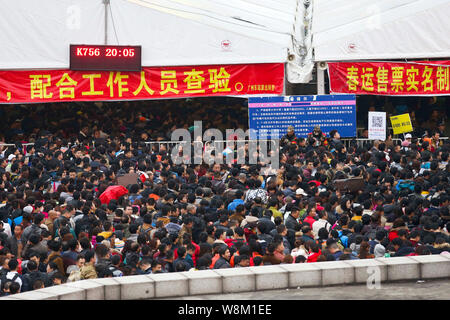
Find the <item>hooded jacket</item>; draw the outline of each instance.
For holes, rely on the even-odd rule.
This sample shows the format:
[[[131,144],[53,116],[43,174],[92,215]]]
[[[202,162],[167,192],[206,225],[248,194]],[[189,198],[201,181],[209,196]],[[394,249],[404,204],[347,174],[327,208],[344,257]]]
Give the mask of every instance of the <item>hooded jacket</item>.
[[[321,255],[322,252],[319,248],[319,252],[315,253],[312,253],[312,254],[308,256],[307,261],[308,263],[313,262],[317,262],[318,257]]]
[[[87,279],[94,279],[98,277],[97,274],[96,270],[94,266],[94,265],[89,264],[83,266],[80,271],[80,275],[82,280]]]
[[[231,267],[229,263],[225,258],[221,257],[215,262],[213,270],[214,269],[231,268]]]

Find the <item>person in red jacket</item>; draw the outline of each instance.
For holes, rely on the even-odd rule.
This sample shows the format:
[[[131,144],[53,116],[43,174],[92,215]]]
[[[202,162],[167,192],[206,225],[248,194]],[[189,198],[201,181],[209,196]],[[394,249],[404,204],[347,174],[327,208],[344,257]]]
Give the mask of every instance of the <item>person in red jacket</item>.
[[[394,220],[392,228],[390,229],[388,237],[391,242],[396,238],[399,237],[398,231],[402,229],[406,229],[406,225],[403,219],[399,218],[398,218]]]
[[[421,244],[420,241],[420,235],[418,231],[417,230],[413,230],[408,236],[409,240],[413,246],[415,248],[416,248]]]
[[[213,246],[213,257],[211,261],[211,263],[209,267],[211,269],[213,269],[215,264],[220,257],[219,250],[221,246],[221,244],[217,243],[216,242]]]
[[[250,258],[250,266],[254,266],[254,264],[253,260],[254,256],[252,255],[251,254],[250,249],[248,245],[244,245],[240,247],[240,249],[230,258],[230,262],[231,267],[235,267],[235,257],[242,255],[245,256],[249,256]]]
[[[194,254],[192,257],[192,259],[194,263],[194,265],[196,265],[198,257],[200,253],[200,246],[192,240],[192,238],[190,234],[186,233],[183,237],[183,243],[181,243],[185,246],[189,243],[191,243],[195,248]],[[174,251],[174,259],[177,259],[178,257],[178,253],[176,248]]]
[[[238,243],[243,245],[247,244],[247,242],[245,236],[245,232],[244,228],[237,226],[234,230],[234,234],[232,238],[228,238],[223,241],[228,245],[229,249],[230,248]]]
[[[322,254],[322,252],[319,245],[316,243],[311,243],[310,246],[309,254],[307,259],[307,263],[313,262],[317,262],[318,257]]]
[[[316,220],[315,221],[316,212],[316,208],[314,207],[309,207],[307,211],[307,215],[304,220],[304,221],[302,222],[307,223],[310,225],[311,229],[313,224]]]

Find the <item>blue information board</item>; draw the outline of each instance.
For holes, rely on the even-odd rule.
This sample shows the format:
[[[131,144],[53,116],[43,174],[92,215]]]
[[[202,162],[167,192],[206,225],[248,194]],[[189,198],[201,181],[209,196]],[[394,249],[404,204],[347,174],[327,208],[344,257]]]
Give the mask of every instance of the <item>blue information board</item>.
[[[328,135],[331,130],[336,129],[342,137],[356,137],[356,96],[351,94],[349,95],[326,95],[304,96],[259,97],[250,97],[248,101],[250,139],[268,138],[275,139],[282,137],[287,131],[287,126],[292,125],[295,129],[295,134],[299,137],[307,137],[308,133],[312,132],[315,126],[319,125],[323,133]],[[271,135],[271,130],[278,129],[278,136]]]

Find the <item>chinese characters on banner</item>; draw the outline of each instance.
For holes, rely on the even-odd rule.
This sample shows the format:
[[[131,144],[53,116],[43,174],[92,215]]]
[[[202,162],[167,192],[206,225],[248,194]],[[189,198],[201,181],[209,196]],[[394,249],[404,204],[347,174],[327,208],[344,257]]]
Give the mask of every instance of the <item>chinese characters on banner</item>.
[[[290,125],[294,126],[295,134],[299,137],[307,137],[308,133],[312,132],[315,126],[320,126],[322,132],[328,135],[331,130],[336,129],[340,133],[341,137],[356,137],[356,99],[355,95],[317,95],[315,96],[295,96],[273,97],[250,97],[248,101],[249,122],[250,134],[250,139],[278,139],[284,135]],[[278,136],[271,136],[274,130],[278,130]]]
[[[344,93],[390,95],[450,95],[450,61],[429,61],[425,62],[404,63],[390,62],[346,62],[328,63],[329,70],[330,90],[331,93]]]
[[[265,94],[282,94],[284,82],[284,65],[280,63],[267,64],[231,65],[194,66],[172,67],[144,67],[141,72],[113,72],[54,70],[0,71],[0,103],[36,103],[72,101],[141,100],[184,97],[234,95]]]

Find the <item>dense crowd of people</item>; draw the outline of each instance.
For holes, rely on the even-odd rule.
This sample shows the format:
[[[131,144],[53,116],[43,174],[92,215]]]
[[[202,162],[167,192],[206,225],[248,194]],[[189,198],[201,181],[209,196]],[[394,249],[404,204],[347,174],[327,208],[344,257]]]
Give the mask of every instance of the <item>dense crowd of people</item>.
[[[43,106],[11,107],[1,121],[11,129],[4,133],[4,141],[19,141],[13,146],[1,146],[0,173],[0,279],[2,296],[85,279],[211,269],[415,255],[450,254],[449,163],[450,143],[431,132],[424,136],[406,135],[401,145],[389,141],[367,141],[362,146],[355,142],[345,145],[336,129],[324,136],[318,126],[306,138],[298,137],[291,126],[280,140],[278,169],[267,174],[261,170],[262,164],[249,164],[248,148],[245,164],[173,164],[170,148],[145,142],[170,139],[170,132],[177,128],[191,129],[194,120],[203,119],[203,128],[246,128],[245,106],[227,101],[207,106],[199,101],[180,100],[157,102],[153,108],[130,102],[114,108],[105,103],[60,105],[51,110]],[[137,172],[137,180],[123,186],[121,195],[104,197],[110,187],[118,185],[119,178]]]

